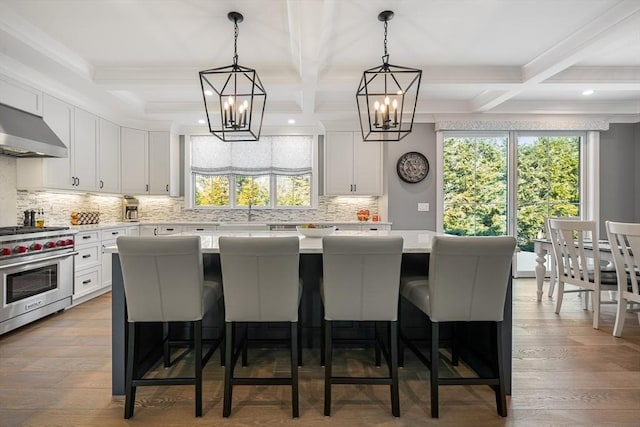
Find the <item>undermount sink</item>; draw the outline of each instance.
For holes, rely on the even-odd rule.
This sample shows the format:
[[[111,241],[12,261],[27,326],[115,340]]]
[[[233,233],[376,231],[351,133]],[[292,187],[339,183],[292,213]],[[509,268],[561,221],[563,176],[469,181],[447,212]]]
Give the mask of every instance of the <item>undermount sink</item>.
[[[264,223],[248,222],[221,222],[218,226],[218,230],[235,231],[270,231],[270,226]]]

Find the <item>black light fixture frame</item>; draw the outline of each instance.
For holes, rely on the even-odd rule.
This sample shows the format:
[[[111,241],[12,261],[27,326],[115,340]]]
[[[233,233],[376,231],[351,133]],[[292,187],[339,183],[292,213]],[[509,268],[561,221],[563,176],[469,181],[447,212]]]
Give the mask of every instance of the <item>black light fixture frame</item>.
[[[229,12],[227,16],[230,21],[234,22],[234,51],[233,64],[226,66],[205,70],[199,72],[201,87],[210,133],[224,141],[255,141],[259,140],[263,122],[267,94],[255,69],[249,68],[238,64],[237,46],[238,24],[243,21],[243,15],[237,12]],[[236,112],[235,117],[224,108],[225,103],[229,97],[233,98],[236,106],[243,100],[248,104],[248,113],[243,117]],[[214,93],[218,102],[214,102]]]
[[[382,58],[382,65],[365,70],[357,90],[356,97],[358,112],[362,135],[364,141],[379,141],[390,142],[399,141],[412,131],[417,103],[422,71],[418,69],[390,64],[387,49],[387,30],[388,22],[395,14],[389,10],[381,12],[378,16],[378,20],[384,22],[384,54]],[[382,99],[390,95],[399,99],[397,116],[391,119],[379,121],[374,108],[374,99]],[[405,120],[406,114],[410,114],[410,120]],[[411,105],[411,112],[407,111]]]

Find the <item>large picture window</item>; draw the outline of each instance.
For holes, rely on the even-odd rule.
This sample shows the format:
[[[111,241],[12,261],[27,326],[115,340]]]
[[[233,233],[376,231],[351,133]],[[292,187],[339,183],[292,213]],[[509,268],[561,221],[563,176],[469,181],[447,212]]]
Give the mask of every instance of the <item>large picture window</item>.
[[[442,139],[443,230],[449,234],[483,236],[511,234],[517,238],[519,250],[516,259],[516,271],[521,275],[532,274],[535,265],[534,240],[545,235],[545,217],[584,216],[584,197],[582,193],[583,153],[585,134],[581,132],[501,132],[497,133],[467,132],[463,133],[445,132]]]
[[[255,208],[310,208],[313,204],[313,136],[264,136],[258,141],[227,142],[208,136],[192,136],[190,140],[191,158],[190,168],[192,185],[192,208],[230,208],[251,206]]]

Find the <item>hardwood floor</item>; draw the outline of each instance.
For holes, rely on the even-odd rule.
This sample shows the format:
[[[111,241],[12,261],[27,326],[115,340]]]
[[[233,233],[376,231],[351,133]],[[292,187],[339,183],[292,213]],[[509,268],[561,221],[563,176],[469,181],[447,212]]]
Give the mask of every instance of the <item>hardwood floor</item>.
[[[514,326],[513,395],[509,400],[509,415],[505,420],[497,415],[492,391],[487,386],[443,387],[440,391],[440,419],[434,420],[429,417],[428,371],[407,351],[406,367],[400,371],[401,418],[395,420],[391,415],[388,386],[334,386],[332,417],[323,417],[323,371],[319,364],[319,350],[305,350],[305,365],[300,371],[300,420],[290,419],[290,389],[286,387],[235,387],[232,416],[226,420],[221,417],[223,368],[219,366],[217,353],[205,369],[204,414],[202,418],[194,418],[193,387],[139,388],[134,417],[126,422],[123,418],[124,398],[111,396],[110,359],[110,293],[0,337],[0,426],[102,426],[141,425],[145,426],[250,425],[414,426],[421,425],[458,426],[640,426],[640,328],[636,314],[628,314],[622,339],[611,336],[615,314],[613,305],[603,305],[600,331],[591,328],[591,313],[581,310],[581,300],[574,294],[566,295],[560,316],[553,314],[554,301],[545,296],[540,304],[535,301],[535,280],[521,279],[514,284]],[[250,368],[255,375],[267,370],[288,373],[288,352],[255,350],[250,353]],[[374,372],[372,351],[352,350],[341,354],[338,349],[337,368],[354,373]],[[175,370],[191,367],[187,357]]]

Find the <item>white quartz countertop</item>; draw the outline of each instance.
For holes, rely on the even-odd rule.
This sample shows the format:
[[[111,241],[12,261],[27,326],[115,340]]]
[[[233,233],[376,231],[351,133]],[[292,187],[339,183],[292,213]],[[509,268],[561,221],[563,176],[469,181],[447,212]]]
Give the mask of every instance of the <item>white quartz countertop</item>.
[[[300,240],[300,252],[306,254],[322,253],[322,239],[305,237],[296,232],[279,231],[233,232],[217,232],[195,233],[182,233],[170,236],[161,236],[156,238],[170,239],[176,236],[182,236],[197,235],[201,237],[202,253],[219,253],[218,240],[220,236],[229,236],[254,237],[270,236],[275,238],[286,236],[298,236]],[[396,235],[402,236],[404,240],[403,253],[429,253],[431,250],[431,245],[432,237],[438,233],[428,230],[391,230],[389,231],[336,231],[333,235],[352,235],[373,236]],[[117,246],[110,246],[105,248],[105,252],[110,253],[117,253]]]

